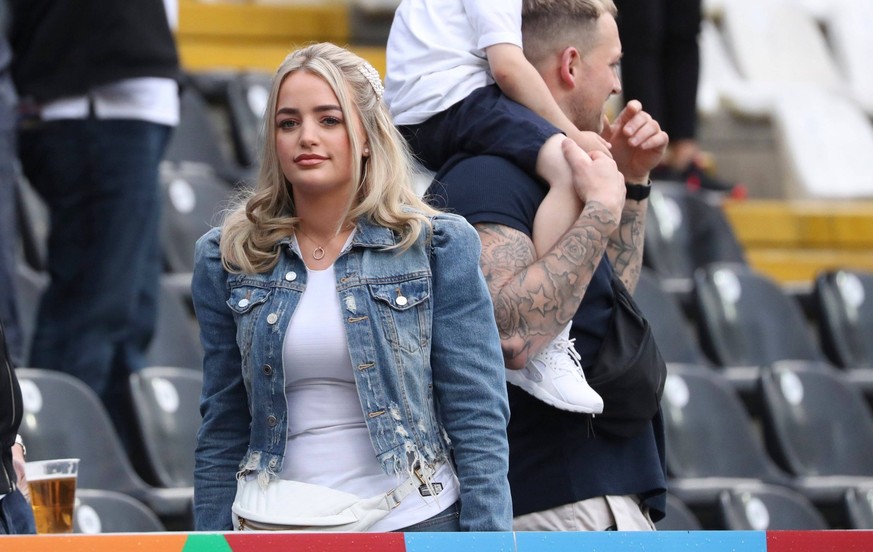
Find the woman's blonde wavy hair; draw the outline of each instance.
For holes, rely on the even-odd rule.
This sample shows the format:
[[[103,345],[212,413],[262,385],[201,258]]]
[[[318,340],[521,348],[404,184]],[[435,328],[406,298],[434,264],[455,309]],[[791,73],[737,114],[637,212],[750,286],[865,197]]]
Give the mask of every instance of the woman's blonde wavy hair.
[[[229,212],[222,227],[221,246],[222,262],[228,271],[239,273],[261,273],[272,269],[278,261],[280,253],[279,242],[293,234],[299,221],[292,198],[291,187],[281,170],[276,147],[275,115],[279,88],[286,77],[296,71],[307,71],[324,79],[336,95],[348,127],[354,166],[352,174],[362,174],[349,206],[348,220],[366,219],[395,231],[400,239],[392,248],[405,249],[414,243],[429,222],[428,216],[437,213],[415,194],[412,185],[415,174],[415,165],[406,143],[395,126],[377,88],[380,83],[369,81],[363,69],[370,65],[361,58],[347,50],[330,43],[316,43],[293,52],[286,57],[274,76],[264,117],[263,140],[258,178],[255,190],[239,200],[238,205]],[[351,113],[357,114],[363,128],[370,154],[366,161],[362,155],[363,145],[351,127]]]

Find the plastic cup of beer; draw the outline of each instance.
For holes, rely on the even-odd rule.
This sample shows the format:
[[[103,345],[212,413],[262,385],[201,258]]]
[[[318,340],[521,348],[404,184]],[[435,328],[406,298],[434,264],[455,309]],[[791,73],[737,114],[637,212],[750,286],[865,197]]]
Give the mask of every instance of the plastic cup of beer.
[[[71,533],[73,528],[73,515],[79,459],[58,459],[54,460],[34,461],[26,462],[26,475],[30,488],[33,510],[38,534],[65,533]]]

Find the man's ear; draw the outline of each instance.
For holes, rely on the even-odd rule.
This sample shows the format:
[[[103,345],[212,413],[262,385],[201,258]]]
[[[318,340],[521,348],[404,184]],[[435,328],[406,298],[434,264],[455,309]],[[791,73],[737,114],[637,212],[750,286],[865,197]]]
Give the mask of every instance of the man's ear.
[[[580,66],[581,56],[578,50],[572,46],[568,46],[561,52],[560,69],[560,76],[562,84],[567,87],[572,88],[576,87],[576,82],[580,75],[581,68]]]

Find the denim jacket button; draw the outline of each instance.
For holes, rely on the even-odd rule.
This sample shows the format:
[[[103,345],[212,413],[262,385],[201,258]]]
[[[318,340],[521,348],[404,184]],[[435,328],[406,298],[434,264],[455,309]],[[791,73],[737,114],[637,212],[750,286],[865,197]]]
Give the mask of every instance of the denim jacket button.
[[[248,299],[244,298],[238,302],[238,306],[239,308],[243,308],[247,307],[250,303],[250,301]]]
[[[396,304],[400,306],[405,306],[408,302],[407,298],[401,295],[396,298]]]
[[[273,369],[271,365],[267,364],[265,364],[262,369],[262,371],[264,375],[268,376],[272,375],[273,371]]]
[[[278,320],[278,315],[275,313],[270,313],[267,317],[267,322],[270,326],[271,325],[275,324]]]
[[[296,272],[292,271],[290,271],[285,274],[285,280],[291,282],[296,280],[297,276]]]
[[[267,425],[270,427],[274,427],[276,426],[278,422],[277,418],[273,415],[269,415],[267,418]]]

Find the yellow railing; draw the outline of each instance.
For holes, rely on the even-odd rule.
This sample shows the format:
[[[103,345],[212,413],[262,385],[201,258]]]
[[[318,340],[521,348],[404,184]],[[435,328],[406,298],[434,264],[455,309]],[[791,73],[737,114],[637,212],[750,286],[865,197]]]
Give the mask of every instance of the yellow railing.
[[[813,201],[748,200],[740,202],[730,202],[725,205],[725,212],[747,253],[750,262],[754,267],[784,283],[810,282],[818,272],[824,269],[841,267],[873,271],[873,201],[845,200]]]
[[[290,51],[309,42],[328,41],[348,47],[369,61],[384,75],[384,48],[350,46],[349,8],[344,2],[327,0],[318,3],[280,4],[201,2],[193,0],[181,0],[179,7],[179,25],[177,37],[182,64],[187,70],[233,69],[252,69],[273,71]]]

